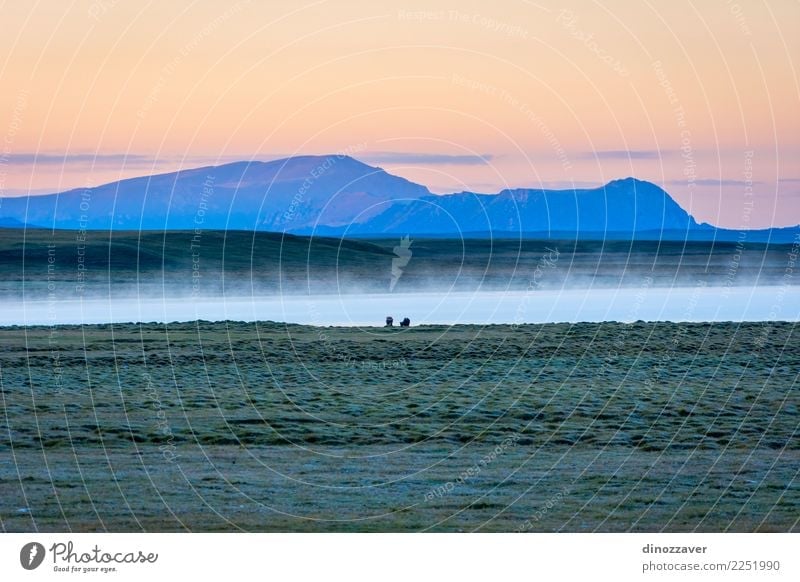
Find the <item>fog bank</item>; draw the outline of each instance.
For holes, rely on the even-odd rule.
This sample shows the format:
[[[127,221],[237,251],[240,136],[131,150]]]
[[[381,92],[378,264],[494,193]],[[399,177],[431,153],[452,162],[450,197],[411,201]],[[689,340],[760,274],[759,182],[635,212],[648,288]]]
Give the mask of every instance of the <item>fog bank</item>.
[[[620,321],[654,321],[691,322],[800,320],[800,286],[712,287],[701,284],[691,287],[653,287],[645,279],[640,286],[615,289],[575,289],[563,290],[531,289],[527,291],[489,292],[436,292],[365,294],[298,295],[177,298],[164,296],[95,298],[89,299],[5,301],[0,306],[0,326],[193,321],[198,320],[272,321],[322,326],[381,326],[389,314],[398,322],[404,317],[410,317],[412,325],[435,324],[507,324]]]

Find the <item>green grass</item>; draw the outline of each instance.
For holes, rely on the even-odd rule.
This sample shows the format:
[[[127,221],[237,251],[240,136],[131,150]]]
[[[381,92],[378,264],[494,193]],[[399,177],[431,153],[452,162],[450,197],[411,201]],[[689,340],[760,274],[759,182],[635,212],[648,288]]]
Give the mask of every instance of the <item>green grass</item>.
[[[3,528],[10,531],[252,530],[256,531],[795,531],[800,510],[800,460],[797,332],[793,324],[609,324],[435,327],[351,329],[259,324],[198,322],[182,324],[0,329],[0,382],[2,386],[0,512]]]
[[[114,232],[90,231],[83,235],[74,231],[0,229],[0,296],[10,297],[47,295],[49,282],[55,282],[55,293],[62,298],[74,297],[79,275],[79,260],[83,261],[84,295],[108,294],[109,289],[123,293],[167,294],[184,292],[198,282],[192,274],[198,274],[201,295],[304,292],[321,293],[389,290],[395,247],[401,243],[398,238],[369,240],[304,237],[259,232],[227,231]],[[732,243],[618,242],[416,239],[411,242],[411,256],[394,291],[399,293],[424,288],[471,290],[479,288],[527,288],[534,277],[542,287],[583,286],[639,286],[645,276],[653,278],[652,285],[695,285],[701,280],[710,285],[725,282],[734,260],[737,266],[731,284],[780,284],[785,271],[788,245],[745,244],[743,250]],[[553,249],[559,251],[556,263],[536,276],[544,256],[553,257]],[[48,253],[52,253],[52,270],[48,271]]]

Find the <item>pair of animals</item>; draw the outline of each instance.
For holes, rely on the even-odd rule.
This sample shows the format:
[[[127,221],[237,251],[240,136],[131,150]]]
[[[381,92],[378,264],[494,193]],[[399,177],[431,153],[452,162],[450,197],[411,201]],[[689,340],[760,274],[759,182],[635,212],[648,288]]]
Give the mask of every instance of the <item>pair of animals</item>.
[[[410,325],[410,319],[406,316],[400,323],[401,328],[402,327],[409,327]],[[389,316],[386,319],[386,327],[392,327],[394,321],[393,317]]]

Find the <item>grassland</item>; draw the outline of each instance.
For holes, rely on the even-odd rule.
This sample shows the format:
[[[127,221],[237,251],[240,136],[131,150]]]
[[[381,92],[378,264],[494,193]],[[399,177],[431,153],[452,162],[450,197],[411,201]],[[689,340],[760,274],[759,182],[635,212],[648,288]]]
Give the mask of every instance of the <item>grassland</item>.
[[[797,531],[800,512],[800,414],[798,334],[795,324],[671,324],[665,323],[383,328],[317,328],[269,323],[197,323],[0,329],[0,464],[0,521],[4,531],[746,531]]]
[[[191,292],[204,296],[229,295],[389,291],[398,239],[362,240],[295,236],[261,232],[225,231],[132,232],[21,230],[0,228],[0,298],[40,297],[52,292],[60,299],[114,294],[175,295]],[[736,285],[781,285],[791,245],[769,245],[750,243],[659,242],[419,239],[410,241],[410,257],[393,291],[397,293],[423,289],[452,290],[500,289],[527,289],[544,257],[558,257],[557,264],[537,284],[544,288],[639,286],[646,275],[655,286]]]

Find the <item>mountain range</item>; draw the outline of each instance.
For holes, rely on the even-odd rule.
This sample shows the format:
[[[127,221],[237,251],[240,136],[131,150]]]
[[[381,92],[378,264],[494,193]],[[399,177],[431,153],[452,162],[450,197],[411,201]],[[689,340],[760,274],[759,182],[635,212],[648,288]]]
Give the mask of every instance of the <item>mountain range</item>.
[[[561,190],[510,189],[494,194],[463,192],[437,196],[423,186],[343,155],[293,157],[269,162],[239,162],[130,179],[91,188],[76,189],[54,194],[0,199],[0,228],[34,227],[97,230],[172,230],[215,229],[281,232],[318,235],[372,237],[406,235],[489,237],[521,236],[543,238],[712,240],[735,240],[741,233],[698,223],[669,194],[655,184],[631,178],[616,180],[598,188]],[[748,241],[788,242],[800,234],[800,227],[748,231]]]

